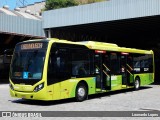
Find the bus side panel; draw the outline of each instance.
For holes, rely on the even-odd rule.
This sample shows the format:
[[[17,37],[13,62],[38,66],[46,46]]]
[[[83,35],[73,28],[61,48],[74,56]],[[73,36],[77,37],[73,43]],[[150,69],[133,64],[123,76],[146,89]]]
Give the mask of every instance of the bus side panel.
[[[54,84],[53,85],[53,100],[59,100],[60,98],[61,91],[60,93],[61,90],[61,86],[60,83],[56,83]]]
[[[111,76],[111,90],[118,90],[122,88],[122,75],[118,75],[114,76]]]
[[[48,87],[47,85],[47,95],[46,95],[48,100],[53,100],[53,85],[49,85]]]
[[[156,81],[153,80],[155,80],[155,76],[154,78],[155,74],[154,73],[150,73],[150,81],[151,79],[152,83]]]
[[[91,77],[93,78],[87,78],[86,81],[88,85],[88,91],[89,89],[88,93],[89,95],[97,93],[96,92],[96,78],[94,77],[95,78]]]
[[[154,73],[148,73],[148,79],[146,79],[146,84],[150,84],[154,82]]]
[[[143,74],[134,74],[134,80],[136,76],[139,76],[140,78],[140,84],[141,86],[150,84],[154,82],[153,76],[155,75],[152,73],[145,73]]]
[[[95,94],[95,78],[94,77],[90,77],[88,78],[79,78],[71,79],[61,82],[61,99],[70,98],[75,97],[76,90],[77,84],[81,81],[85,81],[86,82],[88,86],[88,91],[89,89],[88,94]]]
[[[61,85],[61,92],[60,90],[61,94],[61,99],[70,98],[74,97],[75,96],[70,93],[74,92],[75,87],[77,83],[79,80],[75,79],[68,79],[70,80],[66,80],[60,83]]]

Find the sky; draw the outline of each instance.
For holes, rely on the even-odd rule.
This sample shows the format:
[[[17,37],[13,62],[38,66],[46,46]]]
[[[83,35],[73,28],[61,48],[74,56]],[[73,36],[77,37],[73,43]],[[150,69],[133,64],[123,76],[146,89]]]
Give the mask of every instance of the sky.
[[[0,1],[0,8],[4,6],[4,5],[8,5],[10,7],[8,8],[12,10],[17,7],[21,7],[23,4],[22,5],[23,1],[24,1],[25,6],[29,4],[33,4],[35,2],[40,2],[45,0],[1,0]]]

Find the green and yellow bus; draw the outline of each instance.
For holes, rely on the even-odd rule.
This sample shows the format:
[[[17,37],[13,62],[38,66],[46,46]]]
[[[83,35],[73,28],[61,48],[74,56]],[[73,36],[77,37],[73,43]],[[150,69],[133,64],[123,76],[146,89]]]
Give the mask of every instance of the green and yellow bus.
[[[54,38],[39,40],[31,40],[18,43],[15,47],[11,64],[10,69],[10,75],[9,79],[10,83],[10,93],[12,97],[35,100],[57,100],[75,97],[77,101],[82,101],[86,99],[88,95],[107,92],[112,91],[130,88],[140,89],[138,87],[150,84],[154,82],[154,55],[152,50],[143,50],[132,48],[119,47],[115,44],[99,42],[89,41],[77,42],[73,42],[65,40],[61,40]]]

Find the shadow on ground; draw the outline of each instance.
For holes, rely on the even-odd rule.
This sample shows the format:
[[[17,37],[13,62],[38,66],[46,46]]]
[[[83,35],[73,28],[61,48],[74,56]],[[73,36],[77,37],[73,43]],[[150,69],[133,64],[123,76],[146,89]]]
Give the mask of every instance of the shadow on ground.
[[[21,104],[36,105],[41,106],[48,106],[53,105],[66,104],[76,102],[75,98],[71,98],[69,99],[58,100],[52,101],[46,101],[34,100],[30,100],[22,99],[12,100],[12,101],[10,100],[12,103]],[[112,91],[110,92],[97,94],[91,95],[89,95],[88,100],[97,99],[101,99],[103,97],[111,97],[112,95],[121,94],[132,92],[134,92],[134,89],[126,89],[122,90]],[[153,87],[148,87],[148,86],[146,87],[141,87],[139,90],[139,91],[149,89]]]
[[[9,84],[9,79],[1,79],[0,77],[0,84]]]

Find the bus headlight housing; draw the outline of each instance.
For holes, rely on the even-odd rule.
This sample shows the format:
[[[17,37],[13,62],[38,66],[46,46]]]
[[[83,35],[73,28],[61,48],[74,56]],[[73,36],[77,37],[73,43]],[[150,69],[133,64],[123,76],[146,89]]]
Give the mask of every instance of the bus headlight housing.
[[[44,88],[44,83],[40,83],[42,84],[37,85],[34,90],[34,92],[37,92]]]
[[[12,84],[10,83],[9,85],[12,90],[14,90],[14,88]]]

